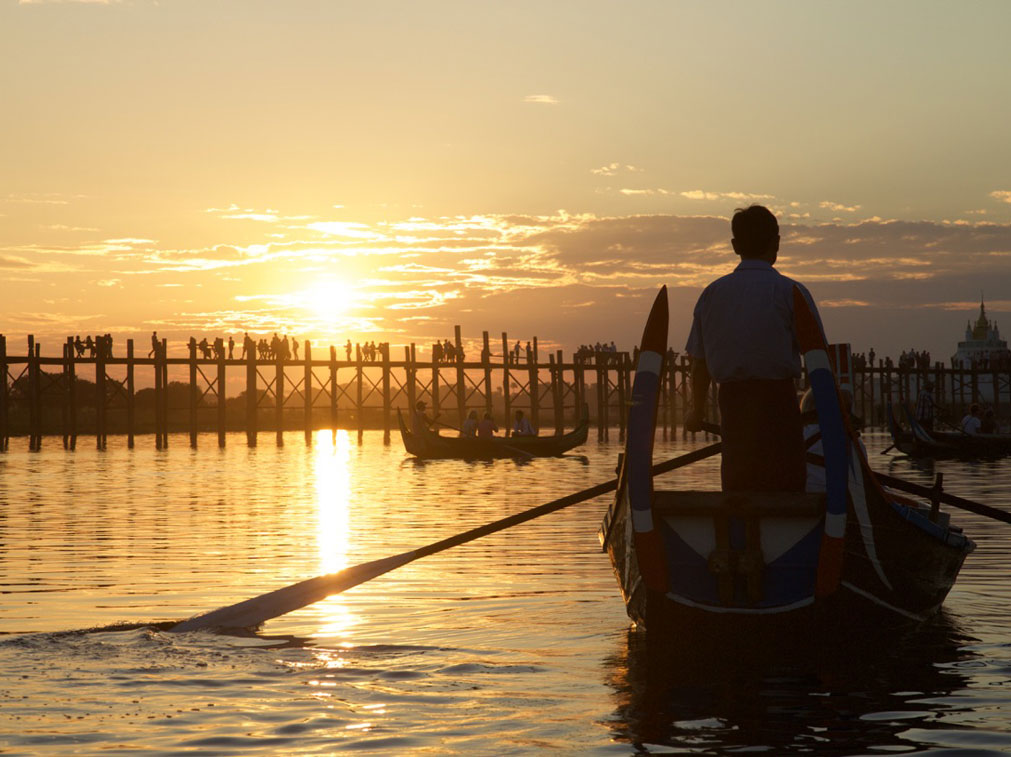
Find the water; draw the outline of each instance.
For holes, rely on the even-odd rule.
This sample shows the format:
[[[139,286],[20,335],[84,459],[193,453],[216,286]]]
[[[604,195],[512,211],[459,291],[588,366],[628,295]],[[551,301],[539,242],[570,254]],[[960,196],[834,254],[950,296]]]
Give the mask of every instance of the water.
[[[817,646],[788,661],[761,661],[687,654],[657,656],[629,626],[611,568],[595,536],[608,499],[601,498],[430,557],[273,622],[249,637],[168,633],[172,621],[301,579],[400,552],[611,478],[619,444],[589,442],[578,455],[520,463],[414,462],[370,432],[362,446],[324,431],[310,449],[293,433],[281,449],[268,442],[250,450],[238,434],[220,451],[209,434],[195,453],[174,436],[167,451],[155,451],[144,437],[135,451],[111,437],[108,451],[50,449],[30,455],[17,440],[0,460],[0,746],[5,754],[105,753],[321,754],[366,750],[376,754],[598,754],[753,751],[852,754],[919,751],[964,755],[1011,751],[1011,643],[1008,575],[1011,527],[962,512],[953,516],[977,542],[941,617],[917,634],[829,655]],[[948,490],[992,505],[1010,507],[1011,461],[975,464],[939,462]],[[929,483],[934,470],[876,454],[888,440],[872,433],[867,441],[874,464],[891,474]],[[658,486],[714,488],[718,457],[658,479]],[[658,460],[706,443],[658,442]]]

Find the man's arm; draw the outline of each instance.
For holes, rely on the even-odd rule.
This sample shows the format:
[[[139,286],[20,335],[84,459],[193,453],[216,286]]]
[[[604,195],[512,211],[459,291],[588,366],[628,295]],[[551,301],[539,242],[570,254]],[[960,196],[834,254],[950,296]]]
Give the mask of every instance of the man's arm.
[[[693,357],[692,362],[691,382],[692,388],[692,405],[685,418],[685,429],[690,432],[697,432],[702,430],[702,425],[705,415],[706,405],[711,379],[705,359],[701,357]]]

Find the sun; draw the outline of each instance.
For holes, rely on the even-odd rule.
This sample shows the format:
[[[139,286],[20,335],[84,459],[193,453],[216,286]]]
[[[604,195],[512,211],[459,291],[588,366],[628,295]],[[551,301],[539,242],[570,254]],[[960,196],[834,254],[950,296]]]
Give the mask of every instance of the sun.
[[[296,296],[300,304],[326,325],[333,325],[349,313],[353,305],[355,297],[354,289],[346,282],[338,280],[329,280],[315,284],[303,291]]]

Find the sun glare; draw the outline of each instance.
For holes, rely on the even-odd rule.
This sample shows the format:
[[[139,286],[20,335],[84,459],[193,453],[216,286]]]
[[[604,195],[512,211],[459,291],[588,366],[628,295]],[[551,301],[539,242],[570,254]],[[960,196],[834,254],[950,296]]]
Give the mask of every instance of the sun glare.
[[[340,319],[348,314],[353,306],[354,294],[353,288],[345,282],[334,280],[316,284],[300,293],[297,298],[301,305],[319,319],[326,325],[335,325]]]

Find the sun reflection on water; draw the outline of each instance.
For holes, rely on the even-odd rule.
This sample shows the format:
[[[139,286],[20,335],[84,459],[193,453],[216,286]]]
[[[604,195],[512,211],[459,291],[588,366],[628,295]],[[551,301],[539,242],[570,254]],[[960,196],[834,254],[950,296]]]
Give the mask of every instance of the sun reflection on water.
[[[351,441],[347,430],[338,430],[335,435],[328,431],[318,432],[314,438],[312,463],[317,512],[317,540],[319,573],[334,573],[346,567],[350,536],[351,472]],[[358,622],[357,616],[350,611],[343,596],[338,594],[314,605],[322,620],[317,636],[329,637],[342,635]]]

